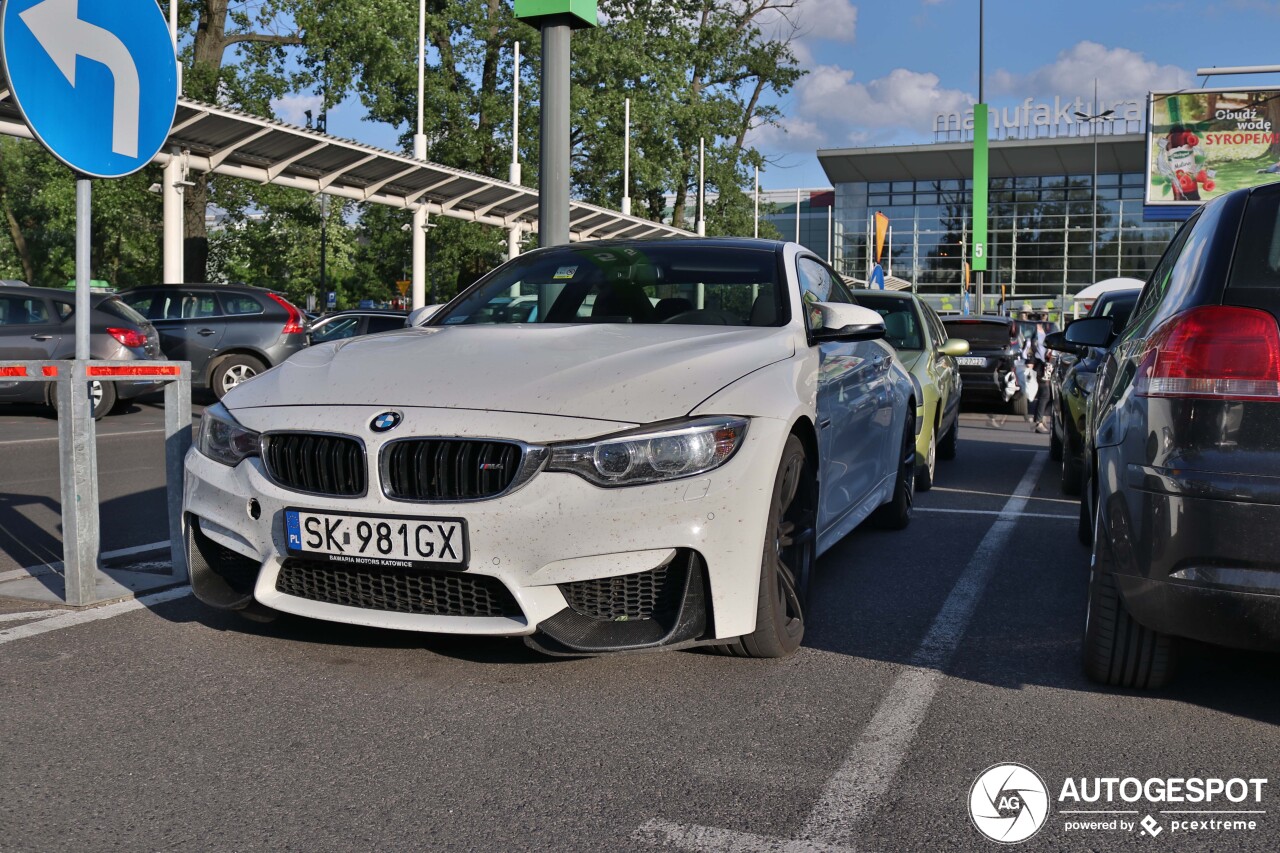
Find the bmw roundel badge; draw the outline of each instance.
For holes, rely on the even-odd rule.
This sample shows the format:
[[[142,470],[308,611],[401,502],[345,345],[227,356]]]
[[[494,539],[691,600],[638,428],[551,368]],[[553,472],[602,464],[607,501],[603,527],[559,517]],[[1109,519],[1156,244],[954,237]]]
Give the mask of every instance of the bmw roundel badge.
[[[370,426],[371,430],[377,433],[385,433],[399,426],[402,421],[402,416],[399,412],[389,411],[378,415],[371,421]]]

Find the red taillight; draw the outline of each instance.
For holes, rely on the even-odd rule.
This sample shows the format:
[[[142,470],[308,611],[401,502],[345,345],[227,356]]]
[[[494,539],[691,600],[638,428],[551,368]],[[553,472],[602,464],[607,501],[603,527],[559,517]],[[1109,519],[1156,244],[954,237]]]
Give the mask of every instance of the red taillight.
[[[300,334],[305,332],[305,318],[302,312],[282,297],[271,292],[268,296],[288,312],[288,317],[282,330],[282,334]]]
[[[1140,396],[1239,400],[1280,401],[1280,330],[1274,317],[1263,310],[1226,306],[1202,306],[1172,317],[1154,332],[1139,367],[1134,389]]]
[[[132,330],[112,327],[107,329],[107,333],[124,346],[130,348],[144,348],[147,342],[147,335]]]

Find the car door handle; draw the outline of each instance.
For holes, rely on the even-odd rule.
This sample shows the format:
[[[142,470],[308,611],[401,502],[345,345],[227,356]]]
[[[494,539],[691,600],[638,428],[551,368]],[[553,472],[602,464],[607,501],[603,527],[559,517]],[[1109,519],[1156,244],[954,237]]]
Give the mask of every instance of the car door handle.
[[[206,337],[215,334],[215,330],[207,328],[202,329],[198,330],[198,334]]]
[[[47,341],[52,339],[53,335],[47,334],[38,333],[31,335],[31,339],[39,341]]]

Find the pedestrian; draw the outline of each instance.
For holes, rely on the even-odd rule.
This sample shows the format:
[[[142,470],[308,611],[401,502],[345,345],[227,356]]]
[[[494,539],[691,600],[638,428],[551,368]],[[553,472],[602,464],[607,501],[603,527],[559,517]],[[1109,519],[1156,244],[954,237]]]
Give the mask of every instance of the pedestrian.
[[[1045,435],[1050,431],[1046,421],[1049,408],[1050,389],[1048,385],[1049,361],[1049,351],[1045,345],[1045,338],[1048,332],[1047,324],[1041,316],[1036,323],[1034,334],[1028,339],[1027,345],[1030,363],[1034,372],[1039,389],[1034,402],[1034,410],[1031,416],[1033,431]]]

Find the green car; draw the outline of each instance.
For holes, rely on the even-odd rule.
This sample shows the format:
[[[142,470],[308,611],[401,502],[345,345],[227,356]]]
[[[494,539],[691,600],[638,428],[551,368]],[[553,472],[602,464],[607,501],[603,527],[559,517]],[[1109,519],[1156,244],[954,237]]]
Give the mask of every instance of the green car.
[[[884,317],[887,341],[897,349],[901,361],[921,389],[921,405],[917,411],[918,434],[916,444],[917,469],[916,489],[925,492],[933,486],[937,459],[952,459],[956,456],[961,382],[955,358],[969,353],[969,344],[965,340],[949,338],[939,317],[933,309],[909,291],[854,290],[857,303],[876,311]]]

